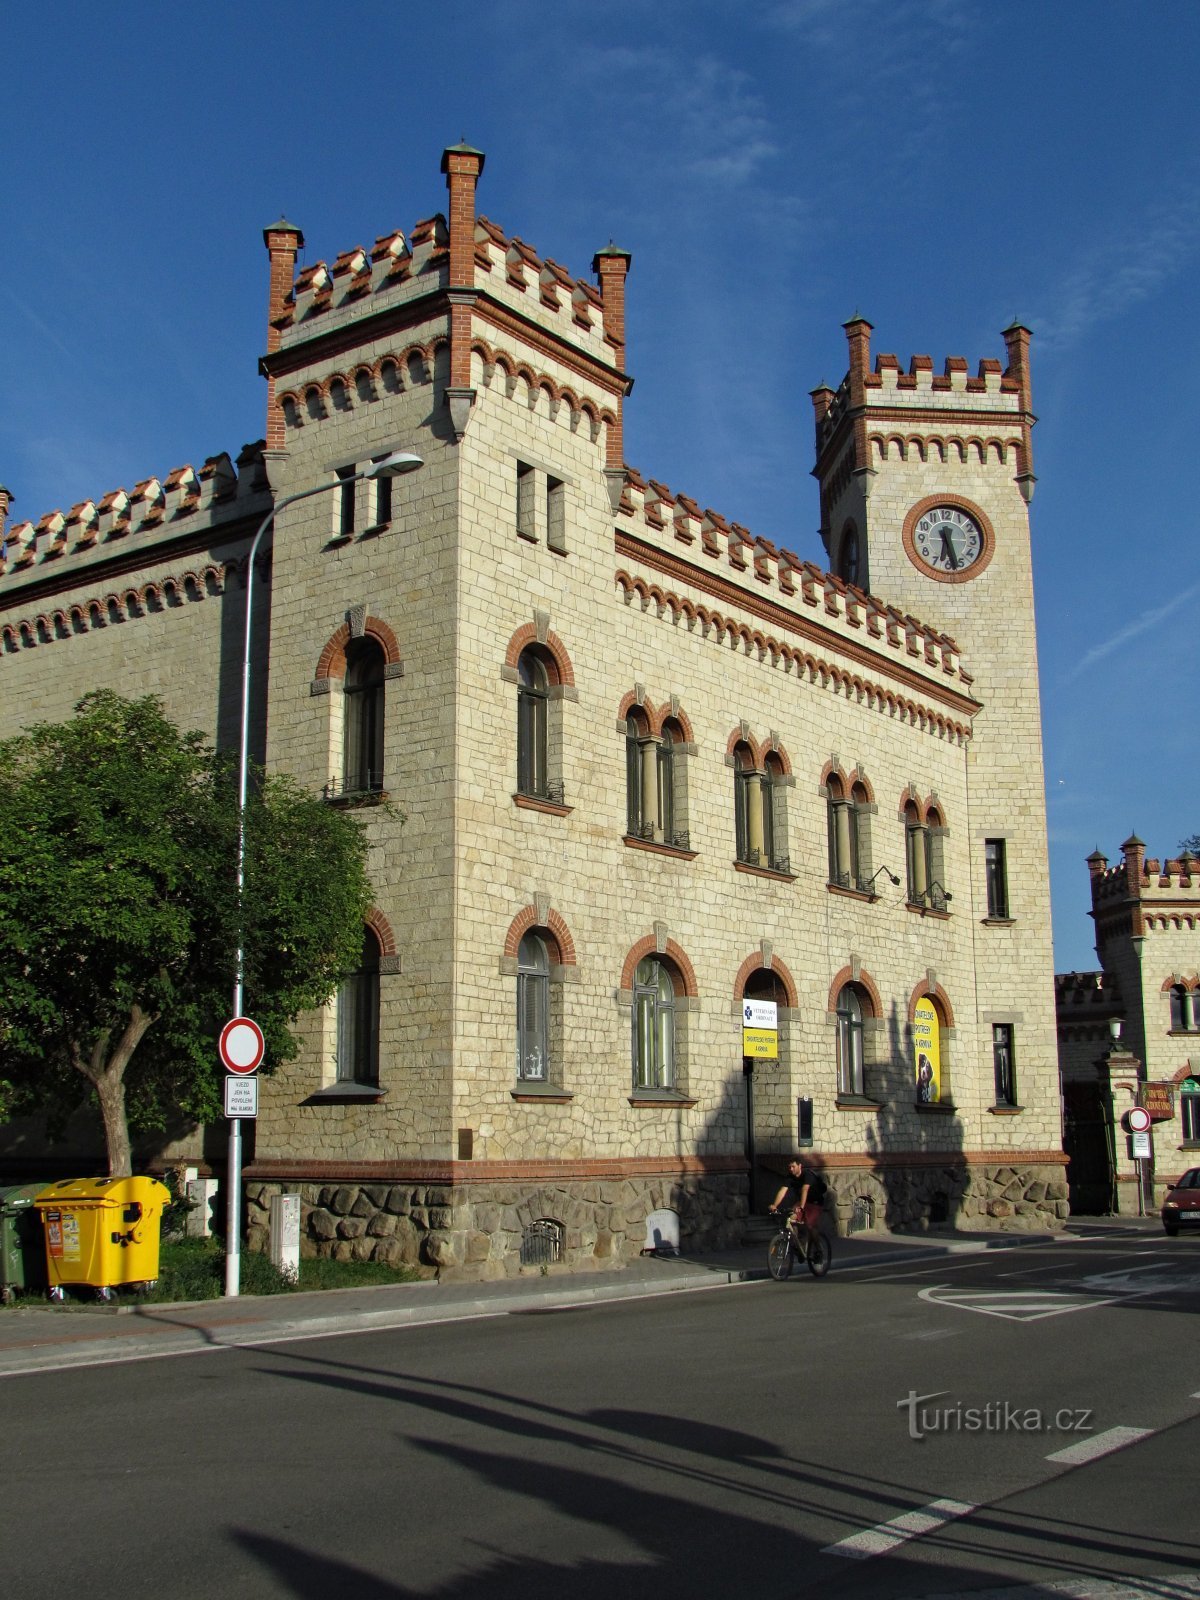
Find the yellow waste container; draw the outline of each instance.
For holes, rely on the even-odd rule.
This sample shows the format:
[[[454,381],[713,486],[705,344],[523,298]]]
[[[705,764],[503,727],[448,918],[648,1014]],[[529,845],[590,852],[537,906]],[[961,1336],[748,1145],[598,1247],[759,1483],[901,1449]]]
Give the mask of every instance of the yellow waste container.
[[[161,1217],[171,1194],[164,1184],[147,1177],[93,1178],[63,1180],[41,1191],[34,1201],[43,1221],[50,1297],[61,1301],[68,1286],[94,1288],[102,1299],[111,1298],[113,1288],[132,1284],[152,1286],[158,1277]]]

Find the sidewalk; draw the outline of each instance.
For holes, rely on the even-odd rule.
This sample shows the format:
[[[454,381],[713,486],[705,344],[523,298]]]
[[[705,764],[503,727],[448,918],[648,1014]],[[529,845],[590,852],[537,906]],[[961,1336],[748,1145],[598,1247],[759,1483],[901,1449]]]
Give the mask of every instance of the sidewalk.
[[[535,1274],[492,1282],[425,1281],[411,1284],[160,1305],[37,1307],[0,1310],[0,1377],[364,1332],[468,1318],[483,1318],[747,1283],[767,1277],[764,1244],[754,1243],[724,1251],[671,1258],[642,1257],[615,1271]],[[1162,1234],[1157,1218],[1072,1220],[1062,1234],[867,1235],[836,1240],[833,1272],[1059,1241]]]

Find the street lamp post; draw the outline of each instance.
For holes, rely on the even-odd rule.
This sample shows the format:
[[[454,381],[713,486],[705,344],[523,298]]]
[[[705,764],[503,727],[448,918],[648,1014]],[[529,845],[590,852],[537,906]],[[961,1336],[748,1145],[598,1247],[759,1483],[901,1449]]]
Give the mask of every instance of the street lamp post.
[[[266,514],[256,532],[247,556],[244,651],[243,655],[239,755],[237,859],[238,938],[233,999],[233,1018],[243,1015],[244,944],[242,910],[245,870],[245,819],[248,783],[249,713],[254,566],[261,541],[282,510],[299,501],[366,479],[391,478],[422,468],[424,459],[412,453],[397,450],[385,455],[360,472],[335,478],[281,499]],[[227,1223],[225,1296],[237,1297],[240,1289],[240,1230],[242,1143],[240,1118],[230,1118],[227,1166]]]

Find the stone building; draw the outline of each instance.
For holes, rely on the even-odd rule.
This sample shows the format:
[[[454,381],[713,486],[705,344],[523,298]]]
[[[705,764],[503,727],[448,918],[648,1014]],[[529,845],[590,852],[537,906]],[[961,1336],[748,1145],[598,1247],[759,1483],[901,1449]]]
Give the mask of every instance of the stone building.
[[[824,1160],[840,1226],[1055,1225],[1065,1212],[1028,505],[1033,488],[1028,330],[1006,329],[1003,360],[871,359],[869,323],[848,322],[848,376],[812,394],[825,569],[625,464],[627,253],[609,245],[580,279],[476,211],[483,154],[462,144],[443,154],[449,211],[295,273],[302,234],[284,219],[269,229],[266,444],[190,467],[9,529],[0,610],[8,725],[65,716],[83,686],[160,691],[177,720],[235,740],[248,539],[267,510],[279,507],[255,616],[253,736],[266,761],[359,813],[369,831],[376,900],[359,967],[327,1010],[305,1019],[300,1057],[266,1080],[247,1179],[252,1215],[280,1185],[303,1193],[309,1246],[493,1275],[537,1259],[606,1265],[641,1250],[657,1229],[698,1247],[735,1238],[799,1140]],[[417,452],[423,469],[395,480],[356,477],[395,447]],[[220,1158],[197,1134],[172,1148]],[[742,1035],[748,1002],[760,1034]]]
[[[1112,867],[1098,849],[1088,859],[1099,971],[1056,975],[1057,1019],[1072,1210],[1081,1212],[1133,1214],[1156,1211],[1168,1186],[1189,1166],[1200,1163],[1200,859],[1190,854],[1164,861],[1146,857],[1144,842],[1135,835],[1123,842],[1121,862]],[[1135,1104],[1150,1112],[1149,1156],[1138,1160],[1126,1117]]]

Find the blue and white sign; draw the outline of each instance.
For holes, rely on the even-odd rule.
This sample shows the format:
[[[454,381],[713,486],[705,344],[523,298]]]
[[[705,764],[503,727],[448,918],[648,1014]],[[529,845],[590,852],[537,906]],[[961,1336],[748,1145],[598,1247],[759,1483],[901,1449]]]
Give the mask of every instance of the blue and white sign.
[[[743,1027],[754,1028],[777,1029],[778,1024],[777,1017],[777,1002],[745,999],[743,1003]]]

